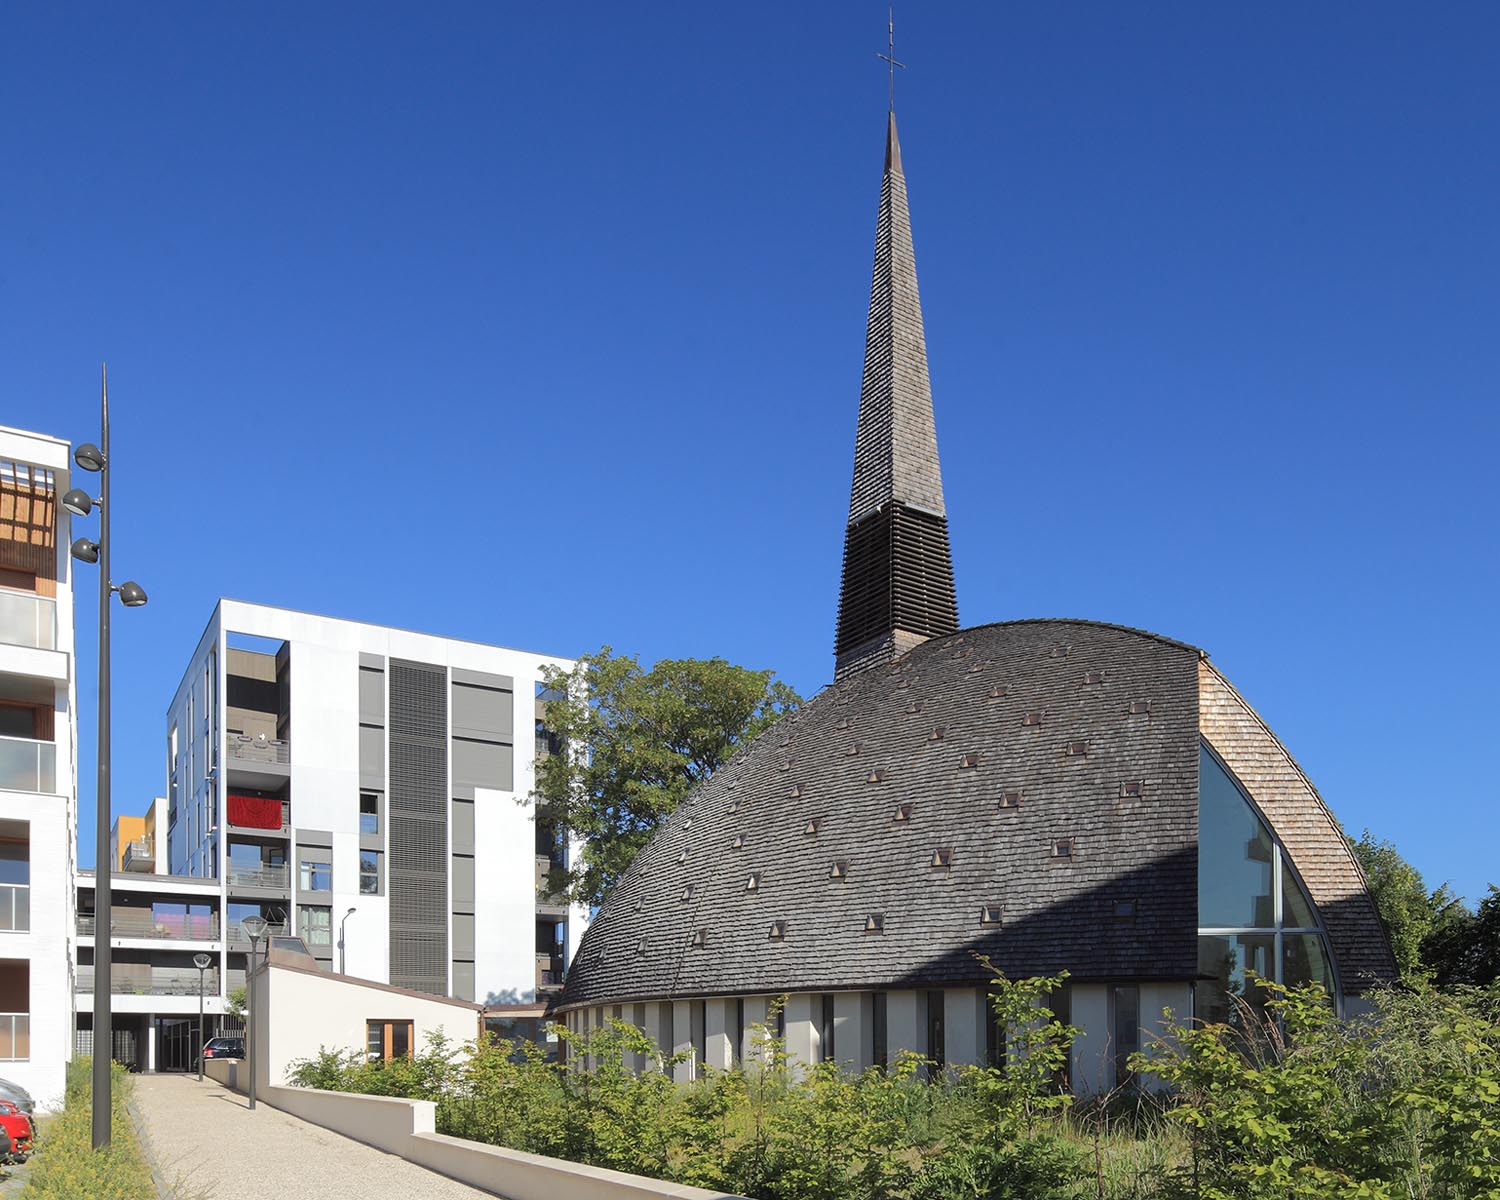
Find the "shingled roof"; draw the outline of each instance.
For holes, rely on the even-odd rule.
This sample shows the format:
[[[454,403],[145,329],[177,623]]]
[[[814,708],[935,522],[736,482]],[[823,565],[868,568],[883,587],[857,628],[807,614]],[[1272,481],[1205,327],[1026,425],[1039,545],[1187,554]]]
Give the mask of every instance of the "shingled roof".
[[[1192,978],[1196,973],[1196,816],[1198,765],[1198,649],[1140,631],[1082,621],[1022,621],[982,627],[926,642],[893,664],[866,670],[830,688],[747,746],[667,819],[610,894],[575,955],[562,996],[563,1005],[708,995],[954,985],[986,978],[975,951],[1016,975],[1069,970],[1075,979]]]

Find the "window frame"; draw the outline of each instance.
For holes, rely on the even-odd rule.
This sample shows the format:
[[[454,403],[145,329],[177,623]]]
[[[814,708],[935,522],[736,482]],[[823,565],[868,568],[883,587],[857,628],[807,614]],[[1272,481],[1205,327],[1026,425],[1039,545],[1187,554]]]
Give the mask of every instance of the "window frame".
[[[407,1050],[399,1057],[411,1058],[414,1053],[414,1022],[410,1019],[397,1019],[366,1018],[366,1042],[365,1053],[367,1062],[389,1062],[398,1056],[394,1053],[395,1031],[398,1026],[405,1026]],[[373,1035],[378,1028],[381,1048],[378,1054],[372,1049]]]

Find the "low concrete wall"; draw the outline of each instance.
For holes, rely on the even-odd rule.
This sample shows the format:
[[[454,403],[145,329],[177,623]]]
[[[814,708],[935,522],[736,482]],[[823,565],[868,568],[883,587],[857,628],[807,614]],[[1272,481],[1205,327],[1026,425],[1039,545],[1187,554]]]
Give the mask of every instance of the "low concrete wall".
[[[265,1104],[419,1164],[444,1175],[513,1200],[627,1200],[744,1200],[736,1196],[436,1134],[434,1102],[277,1086],[257,1088],[257,1098]],[[231,1060],[211,1060],[204,1065],[208,1075],[220,1084],[241,1091],[247,1090],[247,1064]]]

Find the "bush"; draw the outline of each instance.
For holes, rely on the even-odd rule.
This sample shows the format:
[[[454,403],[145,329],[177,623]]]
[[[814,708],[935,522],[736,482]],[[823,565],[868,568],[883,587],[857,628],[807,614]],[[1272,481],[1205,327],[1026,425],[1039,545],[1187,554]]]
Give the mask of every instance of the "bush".
[[[69,1062],[66,1078],[65,1105],[63,1111],[46,1122],[22,1198],[54,1197],[58,1200],[155,1200],[157,1192],[125,1103],[133,1082],[123,1067],[112,1063],[112,1136],[109,1148],[98,1153],[92,1147],[91,1059],[84,1057]]]

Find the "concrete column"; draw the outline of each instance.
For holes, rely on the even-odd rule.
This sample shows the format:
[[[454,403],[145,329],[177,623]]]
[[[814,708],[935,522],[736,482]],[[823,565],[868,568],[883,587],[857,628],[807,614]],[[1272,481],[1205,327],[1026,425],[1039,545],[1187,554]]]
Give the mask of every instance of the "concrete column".
[[[841,992],[834,995],[834,1032],[835,1050],[838,1060],[847,1069],[859,1074],[873,1064],[873,999],[871,993]]]
[[[672,1035],[672,1054],[684,1054],[688,1056],[673,1069],[674,1082],[685,1083],[693,1081],[695,1064],[692,1060],[693,1045],[691,1039],[691,1001],[674,1001],[670,1007],[670,1016]]]
[[[155,1072],[157,1065],[157,1052],[156,1019],[155,1014],[148,1014],[145,1018],[143,1024],[144,1035],[146,1043],[146,1071]]]
[[[644,1030],[657,1048],[658,1054],[669,1053],[672,1042],[671,1017],[671,1003],[652,1002],[644,1005]],[[645,1069],[658,1070],[660,1066],[660,1060],[657,1055],[651,1055],[644,1065]]]
[[[986,1047],[984,1019],[985,1011],[980,989],[972,988],[947,989],[944,993],[945,1049],[946,1064],[950,1067],[983,1065]]]
[[[893,1067],[902,1051],[910,1051],[926,1057],[926,992],[904,990],[887,992],[887,1061]]]
[[[1184,981],[1153,984],[1141,984],[1140,989],[1140,1007],[1141,1029],[1138,1046],[1144,1051],[1149,1050],[1167,1035],[1168,1020],[1164,1015],[1164,1010],[1170,1010],[1170,1020],[1177,1024],[1188,1025],[1192,1009],[1192,986]],[[1143,1074],[1137,1078],[1143,1086],[1153,1089],[1165,1087],[1163,1081],[1151,1074]]]
[[[1105,985],[1078,984],[1071,987],[1071,1023],[1081,1031],[1073,1044],[1071,1068],[1071,1077],[1074,1094],[1081,1096],[1096,1094],[1109,1089],[1111,1076],[1110,1055],[1111,1038],[1108,989]]]
[[[765,996],[752,996],[744,999],[745,1019],[744,1039],[740,1050],[742,1061],[748,1064],[756,1060],[758,1055],[764,1062],[764,1052],[757,1047],[757,1037],[762,1036],[762,1031],[757,1026],[764,1027],[768,1026],[768,1012],[769,998]],[[773,1034],[775,1030],[766,1030]]]
[[[786,1009],[786,1046],[789,1059],[804,1067],[814,1065],[819,1061],[821,1048],[818,1024],[821,1010],[821,994],[795,993],[788,997]]]
[[[733,1041],[736,1035],[734,1026],[736,1006],[734,999],[710,999],[705,1004],[705,1065],[720,1070],[726,1070],[733,1066]]]

